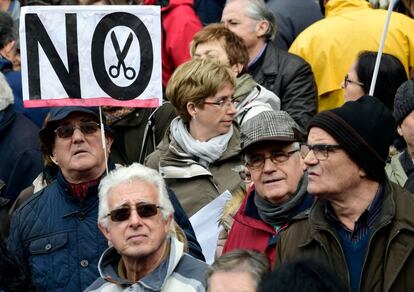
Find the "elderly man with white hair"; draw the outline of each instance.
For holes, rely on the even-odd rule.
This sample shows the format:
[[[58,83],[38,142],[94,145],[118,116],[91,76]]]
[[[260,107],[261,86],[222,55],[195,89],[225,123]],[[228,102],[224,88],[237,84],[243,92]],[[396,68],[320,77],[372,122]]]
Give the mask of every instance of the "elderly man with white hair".
[[[181,291],[205,291],[204,274],[208,266],[203,262],[192,257],[184,252],[184,245],[173,233],[173,214],[174,210],[168,196],[164,181],[156,171],[136,163],[128,167],[122,167],[115,170],[102,180],[99,187],[99,205],[98,226],[111,245],[103,254],[99,263],[99,270],[101,277],[94,282],[86,291]]]
[[[14,99],[12,91],[4,75],[0,73],[0,169],[0,215],[0,220],[1,224],[0,229],[0,237],[5,235],[5,225],[7,221],[7,211],[20,192],[22,190],[31,184],[34,179],[42,169],[42,158],[37,134],[39,130],[36,125],[23,115],[14,111],[13,106]]]

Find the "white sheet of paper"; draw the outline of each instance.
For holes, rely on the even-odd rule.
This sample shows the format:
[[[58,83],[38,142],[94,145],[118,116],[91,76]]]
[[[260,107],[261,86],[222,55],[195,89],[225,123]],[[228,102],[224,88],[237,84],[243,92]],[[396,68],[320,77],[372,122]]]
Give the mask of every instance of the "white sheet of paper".
[[[217,245],[218,236],[221,229],[218,222],[222,214],[225,203],[232,197],[231,193],[227,190],[219,196],[201,209],[190,218],[190,221],[192,225],[196,235],[198,241],[201,246],[207,264],[211,264],[214,262],[214,258]]]

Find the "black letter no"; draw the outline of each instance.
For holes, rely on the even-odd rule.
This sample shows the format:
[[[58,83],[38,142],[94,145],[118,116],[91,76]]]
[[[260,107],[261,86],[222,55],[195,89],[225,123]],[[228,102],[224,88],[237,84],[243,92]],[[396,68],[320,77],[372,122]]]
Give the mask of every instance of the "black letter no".
[[[141,20],[137,17],[135,15],[123,12],[117,12],[106,15],[98,24],[93,35],[91,52],[92,56],[92,65],[95,77],[100,87],[109,95],[113,98],[120,100],[130,100],[135,98],[141,94],[146,88],[151,78],[153,66],[153,49],[150,35],[147,29]],[[117,26],[127,26],[134,32],[140,44],[140,53],[141,61],[138,75],[131,85],[125,87],[121,87],[114,84],[106,71],[104,56],[104,44],[106,37],[110,30]]]
[[[76,14],[65,14],[66,28],[66,43],[68,63],[68,70],[67,70],[42,23],[37,14],[30,14],[25,15],[26,29],[26,33],[27,37],[26,42],[28,74],[29,92],[30,99],[40,99],[41,92],[40,85],[39,54],[38,45],[41,45],[56,74],[69,97],[74,98],[81,98],[78,53],[77,30],[77,23]]]

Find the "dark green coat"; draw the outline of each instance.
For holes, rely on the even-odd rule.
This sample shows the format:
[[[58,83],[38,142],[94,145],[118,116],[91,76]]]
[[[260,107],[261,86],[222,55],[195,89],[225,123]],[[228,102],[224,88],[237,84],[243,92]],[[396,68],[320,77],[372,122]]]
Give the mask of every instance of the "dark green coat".
[[[124,165],[129,165],[134,162],[140,162],[142,163],[145,157],[154,151],[156,146],[162,139],[166,130],[176,115],[170,103],[165,103],[156,110],[149,108],[138,108],[120,120],[111,125],[116,135],[112,146],[110,156],[113,162]],[[144,142],[144,138],[146,138],[147,142],[143,150],[141,149]]]
[[[381,212],[374,225],[364,262],[360,287],[360,291],[367,292],[386,291],[403,292],[414,291],[414,195],[406,191],[396,184],[387,181],[385,185],[385,195]],[[286,231],[282,235],[276,250],[276,267],[298,256],[309,256],[325,263],[346,283],[350,292],[350,285],[349,275],[345,258],[338,236],[334,227],[330,225],[326,219],[324,209],[325,203],[321,200],[317,200],[311,209],[309,214],[302,214],[298,216]]]

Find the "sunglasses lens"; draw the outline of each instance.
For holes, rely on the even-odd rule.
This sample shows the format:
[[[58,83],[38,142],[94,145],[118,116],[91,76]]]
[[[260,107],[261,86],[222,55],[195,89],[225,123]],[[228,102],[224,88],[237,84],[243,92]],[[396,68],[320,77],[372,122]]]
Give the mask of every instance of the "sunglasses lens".
[[[138,215],[142,218],[145,218],[153,216],[157,214],[157,206],[154,204],[145,204],[141,205],[138,205],[137,208]]]
[[[130,216],[131,212],[131,209],[129,208],[122,208],[118,209],[111,211],[110,216],[112,221],[117,222],[123,221],[127,220]]]
[[[66,125],[68,126],[61,126],[57,128],[55,132],[56,132],[57,136],[61,138],[67,138],[73,135],[74,129],[71,125]]]
[[[84,123],[80,124],[80,129],[82,133],[87,134],[91,134],[95,133],[98,129],[99,125],[97,123],[91,122],[87,122],[89,123]]]

